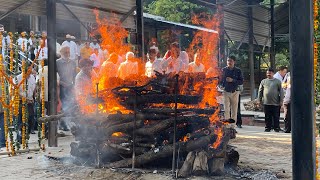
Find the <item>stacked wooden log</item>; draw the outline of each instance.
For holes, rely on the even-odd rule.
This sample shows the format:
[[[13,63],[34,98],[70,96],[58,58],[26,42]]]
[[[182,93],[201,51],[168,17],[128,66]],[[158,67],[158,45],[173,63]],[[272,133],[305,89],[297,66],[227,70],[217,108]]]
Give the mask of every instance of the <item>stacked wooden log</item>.
[[[75,137],[76,142],[71,143],[71,155],[76,157],[86,162],[97,165],[101,167],[111,167],[115,168],[124,167],[131,167],[134,162],[134,167],[147,167],[151,164],[155,165],[158,160],[165,163],[165,167],[171,167],[171,161],[174,149],[177,149],[177,160],[184,160],[184,163],[177,163],[177,168],[181,168],[178,174],[182,177],[187,177],[192,172],[195,174],[218,174],[219,169],[222,173],[221,164],[224,164],[227,154],[227,146],[229,139],[235,137],[235,131],[225,127],[225,123],[221,122],[210,122],[210,118],[218,110],[214,107],[201,108],[194,106],[201,102],[203,97],[198,92],[196,94],[192,88],[189,93],[181,94],[171,86],[177,87],[172,79],[173,77],[162,76],[144,86],[124,86],[113,89],[112,92],[116,95],[123,106],[133,112],[125,115],[120,112],[116,114],[105,114],[77,115],[72,118],[76,125],[72,129],[72,133]],[[179,81],[181,87],[191,87],[190,82],[193,83],[199,79],[203,82],[203,76],[192,76],[192,78],[184,78],[185,85]],[[171,108],[178,103],[184,108]],[[174,137],[174,123],[176,120],[176,134]],[[213,148],[213,144],[219,142],[218,148]],[[217,134],[217,130],[222,130],[222,136]],[[197,87],[199,91],[203,88]]]

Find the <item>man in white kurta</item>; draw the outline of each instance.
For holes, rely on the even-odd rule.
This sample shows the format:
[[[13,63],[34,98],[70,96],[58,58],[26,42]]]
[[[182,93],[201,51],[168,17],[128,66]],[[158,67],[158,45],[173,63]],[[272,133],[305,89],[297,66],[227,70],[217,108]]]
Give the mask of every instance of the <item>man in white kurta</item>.
[[[76,43],[75,42],[71,40],[71,35],[66,35],[66,42],[65,40],[62,44],[62,46],[68,46],[70,49],[70,60],[71,60],[77,63],[78,62],[77,57],[77,52],[78,52]]]
[[[170,53],[172,54],[166,59],[164,58],[162,65],[163,70],[168,74],[169,73],[179,73],[180,71],[187,72],[188,70],[189,59],[188,55],[185,51],[181,51],[179,44],[175,42],[171,44]]]
[[[117,76],[118,77],[125,80],[126,79],[132,75],[137,75],[138,73],[138,63],[136,62],[134,62],[134,53],[132,52],[128,52],[126,55],[126,61],[120,64],[118,71]]]
[[[188,68],[189,66],[188,71],[188,72],[193,73],[205,72],[205,68],[203,64],[201,62],[201,57],[199,53],[196,53],[194,56],[194,61],[190,63],[189,62]]]
[[[155,76],[155,71],[162,73],[162,61],[157,58],[157,51],[154,49],[150,49],[148,54],[149,56],[149,61],[146,63],[145,68],[145,74],[148,78],[149,77]]]

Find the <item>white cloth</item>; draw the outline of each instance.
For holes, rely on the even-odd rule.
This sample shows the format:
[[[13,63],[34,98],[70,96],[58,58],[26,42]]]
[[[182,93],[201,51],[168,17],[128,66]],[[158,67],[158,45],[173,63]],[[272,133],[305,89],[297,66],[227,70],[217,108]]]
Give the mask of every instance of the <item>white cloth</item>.
[[[275,73],[273,77],[281,81],[282,82],[283,81],[283,77],[281,76],[279,72],[276,73],[276,75]]]
[[[23,39],[22,37],[18,39],[18,42],[17,40],[19,47],[20,45],[21,51],[24,47],[24,51],[28,51],[30,47],[31,45],[32,47],[32,43],[31,39],[27,39],[24,37]],[[29,46],[28,48],[28,44],[29,42]]]
[[[99,56],[94,53],[90,56],[90,60],[94,62],[93,67],[94,68],[99,68],[101,64],[100,65],[100,61]]]
[[[77,61],[77,52],[78,52],[76,43],[72,41],[68,42],[70,41],[64,41],[62,44],[62,46],[68,46],[70,49],[70,59],[75,61],[76,59]]]
[[[22,86],[22,84],[19,88],[19,92],[20,96],[25,97],[28,99],[26,100],[33,100],[33,96],[36,86],[36,80],[34,76],[34,75],[31,74],[28,78],[27,81],[27,85],[24,87],[27,88],[27,97],[26,96],[26,92],[23,91]],[[17,77],[17,83],[19,84],[22,80],[22,74],[19,74]]]
[[[47,47],[43,47],[40,52],[38,58],[40,60],[44,59],[48,59],[48,48]],[[39,46],[34,50],[34,54],[37,55],[38,51],[41,47]]]
[[[152,64],[151,61],[148,61],[145,66],[145,74],[147,77],[151,77],[155,75],[155,72],[154,71],[160,72],[161,74],[162,70],[162,61],[158,59],[156,59]]]
[[[288,75],[287,80],[287,87],[285,91],[285,96],[283,100],[283,104],[289,104],[291,101],[291,88],[290,79],[290,75]]]
[[[201,62],[199,66],[194,62],[190,62],[192,63],[189,63],[189,72],[192,73],[205,72],[205,68],[203,64]]]
[[[187,72],[188,70],[189,59],[187,53],[185,51],[181,51],[179,57],[176,59],[172,59],[174,58],[170,57],[167,59],[163,60],[162,67],[166,72],[167,74],[172,72],[177,73],[179,73],[181,71]]]
[[[90,44],[90,47],[93,49],[100,49],[100,45],[98,43],[94,44],[92,41]]]
[[[61,46],[57,41],[56,43],[56,53],[60,55],[60,52]]]
[[[122,79],[125,79],[131,75],[139,74],[138,73],[138,66],[137,62],[131,62],[127,60],[127,61],[124,62],[120,64],[118,71],[117,76],[118,77]]]
[[[44,77],[44,83],[45,97],[45,101],[48,101],[48,66],[44,66],[43,71],[42,73],[42,68],[39,69],[38,74],[36,78],[36,82],[42,82],[42,77]],[[57,72],[57,81],[58,83],[60,78]],[[42,98],[42,94],[41,92],[41,96]]]

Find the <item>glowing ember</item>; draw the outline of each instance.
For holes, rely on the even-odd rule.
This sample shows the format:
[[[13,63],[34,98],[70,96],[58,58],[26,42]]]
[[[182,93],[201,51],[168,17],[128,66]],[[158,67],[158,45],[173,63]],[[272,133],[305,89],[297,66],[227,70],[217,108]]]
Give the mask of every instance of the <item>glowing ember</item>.
[[[116,132],[112,134],[112,137],[121,137],[125,135],[121,132]]]

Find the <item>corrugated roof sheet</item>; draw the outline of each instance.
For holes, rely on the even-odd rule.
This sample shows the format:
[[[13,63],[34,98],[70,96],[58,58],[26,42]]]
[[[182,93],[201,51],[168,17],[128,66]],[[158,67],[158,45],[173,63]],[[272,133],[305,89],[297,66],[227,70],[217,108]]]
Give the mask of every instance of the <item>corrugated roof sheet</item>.
[[[218,34],[218,31],[202,27],[191,25],[185,24],[169,21],[164,20],[164,18],[162,18],[159,16],[152,15],[147,13],[143,13],[145,19],[146,18],[153,19],[154,21],[170,24],[177,26],[184,27],[188,28],[193,29],[204,31],[212,33],[214,33]]]
[[[119,18],[128,12],[131,8],[135,7],[135,0],[76,0],[78,1],[72,0],[63,0],[67,6],[81,21],[86,22],[95,22],[95,16],[92,8],[95,7],[100,11],[100,16],[108,19],[113,16],[119,17]],[[17,13],[24,14],[41,16],[46,14],[46,9],[45,0],[29,0],[31,1],[16,10]],[[0,11],[5,12],[26,1],[24,0],[0,0]],[[62,4],[57,1],[57,19],[70,20],[74,20],[73,16],[72,16]],[[123,27],[135,29],[135,19],[133,15],[127,18],[127,20],[123,23]]]

